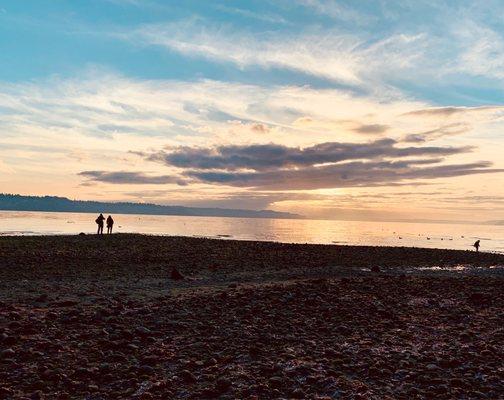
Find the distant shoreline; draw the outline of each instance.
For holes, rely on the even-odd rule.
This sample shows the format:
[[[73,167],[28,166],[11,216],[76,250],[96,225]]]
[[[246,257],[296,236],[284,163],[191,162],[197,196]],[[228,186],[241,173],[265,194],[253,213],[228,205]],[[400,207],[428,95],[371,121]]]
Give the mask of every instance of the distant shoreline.
[[[485,226],[489,225],[498,226],[504,226],[504,221],[484,221],[480,222],[449,220],[439,220],[419,219],[415,220],[409,219],[393,219],[373,220],[361,218],[335,218],[331,219],[321,218],[315,218],[294,214],[294,217],[270,216],[264,216],[260,215],[254,216],[215,215],[195,214],[159,214],[147,212],[109,212],[115,214],[149,216],[175,216],[198,217],[234,218],[267,219],[286,219],[312,221],[336,221],[390,223],[400,223],[423,224],[444,224]],[[53,213],[69,213],[86,214],[109,213],[107,210],[87,211],[57,210],[22,209],[6,209],[0,207],[0,212],[30,212]],[[231,209],[215,209],[218,210],[233,210]],[[271,212],[280,213],[275,211],[269,211]],[[242,210],[245,211],[253,211],[251,210]]]
[[[92,213],[134,214],[141,215],[165,215],[219,217],[254,218],[302,219],[303,217],[299,215],[286,212],[281,212],[270,210],[258,210],[236,209],[201,207],[191,207],[171,205],[162,205],[147,203],[115,202],[105,202],[72,200],[63,197],[49,196],[26,196],[15,194],[0,194],[0,210],[6,211],[57,212]]]

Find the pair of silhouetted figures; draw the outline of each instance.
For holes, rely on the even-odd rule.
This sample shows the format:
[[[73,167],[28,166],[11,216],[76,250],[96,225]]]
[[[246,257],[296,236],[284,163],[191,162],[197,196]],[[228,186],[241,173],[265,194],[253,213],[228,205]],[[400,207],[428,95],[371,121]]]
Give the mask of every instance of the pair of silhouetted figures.
[[[107,234],[112,234],[114,222],[113,218],[109,215],[107,219],[102,215],[101,213],[95,221],[98,225],[98,229],[97,233],[98,235],[102,235],[103,234],[104,226],[104,221],[106,220],[107,230]]]

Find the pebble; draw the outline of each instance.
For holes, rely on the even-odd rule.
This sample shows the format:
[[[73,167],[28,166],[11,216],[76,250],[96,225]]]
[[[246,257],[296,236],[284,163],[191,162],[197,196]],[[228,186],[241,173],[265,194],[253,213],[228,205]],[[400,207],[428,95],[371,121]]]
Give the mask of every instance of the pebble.
[[[196,378],[191,372],[187,370],[184,370],[179,373],[179,377],[185,382],[188,383],[192,383],[196,382],[197,379]]]
[[[16,352],[11,348],[7,348],[9,349],[2,350],[0,354],[4,360],[5,359],[10,358],[16,355]]]

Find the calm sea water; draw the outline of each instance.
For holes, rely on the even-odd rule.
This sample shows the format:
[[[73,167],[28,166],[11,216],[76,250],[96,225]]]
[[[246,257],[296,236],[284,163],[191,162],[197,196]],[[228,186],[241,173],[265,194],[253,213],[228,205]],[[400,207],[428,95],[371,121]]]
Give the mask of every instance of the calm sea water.
[[[273,241],[292,243],[309,243],[423,247],[457,249],[472,249],[471,245],[479,238],[481,241],[481,250],[504,253],[504,226],[391,222],[264,219],[207,217],[131,215],[114,215],[115,223],[115,232],[207,237],[227,239]],[[0,211],[0,235],[56,235],[63,234],[94,233],[96,229],[94,214],[68,213],[14,212]]]

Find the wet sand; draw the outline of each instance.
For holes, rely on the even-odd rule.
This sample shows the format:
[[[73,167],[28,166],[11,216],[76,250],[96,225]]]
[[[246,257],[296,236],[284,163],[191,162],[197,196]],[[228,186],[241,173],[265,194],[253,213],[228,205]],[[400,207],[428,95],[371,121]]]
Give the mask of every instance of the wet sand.
[[[407,248],[301,245],[120,234],[107,237],[84,236],[0,238],[0,398],[95,399],[235,398],[252,399],[287,398],[328,399],[504,399],[504,285],[504,255],[471,252]],[[186,277],[181,281],[169,279],[173,266]]]

